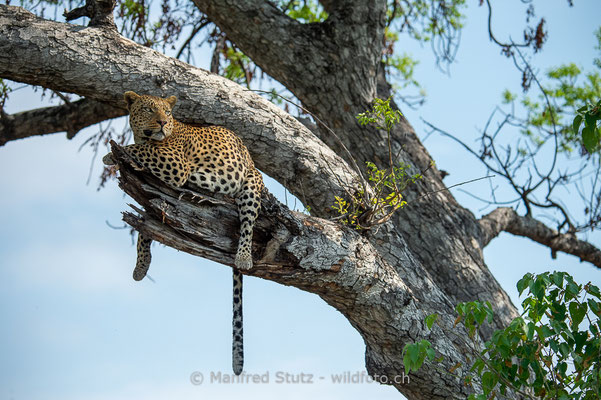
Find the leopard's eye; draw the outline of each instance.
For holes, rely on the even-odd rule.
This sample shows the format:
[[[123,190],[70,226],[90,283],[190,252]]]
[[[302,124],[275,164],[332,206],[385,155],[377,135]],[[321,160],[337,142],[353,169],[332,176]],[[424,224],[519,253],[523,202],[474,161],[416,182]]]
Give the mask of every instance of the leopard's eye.
[[[144,110],[144,111],[148,113],[152,113],[155,111],[151,110],[153,109],[149,107],[145,107]]]
[[[169,116],[170,114],[171,116],[171,111],[167,110],[165,111],[165,115]]]

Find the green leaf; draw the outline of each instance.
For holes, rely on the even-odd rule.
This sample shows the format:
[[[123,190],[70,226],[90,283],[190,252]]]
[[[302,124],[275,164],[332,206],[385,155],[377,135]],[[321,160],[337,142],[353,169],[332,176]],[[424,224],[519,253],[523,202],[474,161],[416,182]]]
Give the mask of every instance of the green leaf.
[[[540,333],[541,339],[544,339],[553,336],[554,334],[553,330],[547,325],[543,325],[542,327],[541,325],[541,329]]]
[[[559,352],[559,346],[557,341],[553,339],[548,342],[549,343],[549,347],[556,353]]]
[[[583,144],[586,149],[589,153],[593,153],[598,143],[598,139],[595,130],[594,126],[586,126],[582,131],[582,138]]]
[[[405,370],[405,373],[408,374],[411,372],[411,362],[408,354],[406,353],[405,352],[403,359],[404,366]]]
[[[428,315],[425,319],[426,327],[427,325],[428,329],[431,329],[434,323],[438,318],[438,314],[434,313],[435,314]]]
[[[410,373],[419,355],[419,349],[418,344],[410,343],[411,344],[406,344],[403,351],[404,353],[403,361],[406,374]]]
[[[587,293],[588,293],[596,297],[600,300],[601,300],[601,290],[597,286],[590,284],[588,284],[586,289]]]
[[[498,381],[498,378],[496,374],[490,371],[486,371],[482,376],[482,388],[483,390],[485,395],[488,395],[496,385]]]
[[[569,310],[572,321],[572,329],[577,330],[579,325],[582,321],[586,315],[587,307],[586,303],[582,304],[578,304],[577,302],[569,302]]]
[[[530,283],[532,280],[532,275],[531,273],[527,273],[518,281],[517,286],[518,292],[520,296],[524,290],[528,287],[529,287]]]
[[[529,339],[529,341],[533,339],[535,330],[535,324],[531,322],[529,322],[527,326],[526,335],[528,341]]]
[[[552,274],[551,278],[554,284],[559,288],[563,288],[563,284],[564,274],[563,272],[556,271]]]
[[[588,334],[585,330],[584,332],[580,332],[574,333],[575,345],[575,351],[579,353],[582,349],[588,338]]]
[[[598,317],[601,317],[601,306],[599,302],[597,302],[593,299],[588,299],[587,301],[591,311]]]
[[[429,360],[434,360],[436,355],[435,349],[429,348],[426,350],[426,354]]]
[[[412,363],[412,365],[415,365],[417,362],[419,358],[419,345],[417,344],[413,346],[412,346],[407,349],[407,352]]]
[[[583,119],[582,115],[578,115],[574,118],[573,122],[573,126],[572,126],[574,134],[577,135],[578,135],[579,131],[579,128],[581,124]]]
[[[513,102],[517,97],[517,96],[509,91],[510,90],[505,89],[502,96],[503,98],[503,103],[507,104]]]
[[[567,363],[563,362],[562,362],[558,364],[556,370],[559,375],[563,378],[565,379],[566,375],[567,367],[568,366]]]
[[[544,281],[541,277],[541,275],[539,275],[530,287],[531,292],[540,302],[543,298],[545,293],[546,286]]]
[[[566,296],[566,300],[569,300],[577,297],[580,291],[580,286],[575,283],[572,280],[567,286]]]
[[[589,111],[590,112],[585,113],[585,125],[589,127],[594,127],[596,123],[596,119],[594,115]]]
[[[565,358],[569,356],[570,350],[570,348],[568,344],[564,342],[563,342],[559,344],[559,351],[561,355]]]

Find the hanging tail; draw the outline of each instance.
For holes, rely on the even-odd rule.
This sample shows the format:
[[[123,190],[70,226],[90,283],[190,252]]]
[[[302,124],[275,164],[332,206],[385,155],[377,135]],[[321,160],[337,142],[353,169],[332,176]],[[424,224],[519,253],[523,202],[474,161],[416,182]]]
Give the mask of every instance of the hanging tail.
[[[232,355],[232,365],[234,374],[240,375],[243,369],[244,360],[243,343],[243,319],[242,294],[243,274],[237,269],[233,269],[233,320],[232,324],[233,328]]]

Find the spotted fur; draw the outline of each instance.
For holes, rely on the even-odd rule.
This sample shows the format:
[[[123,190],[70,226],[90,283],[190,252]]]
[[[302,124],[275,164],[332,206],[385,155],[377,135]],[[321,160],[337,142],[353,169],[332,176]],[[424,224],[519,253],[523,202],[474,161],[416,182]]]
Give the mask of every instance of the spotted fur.
[[[165,183],[175,187],[187,186],[193,189],[202,189],[233,196],[238,206],[241,225],[240,236],[233,273],[233,369],[235,374],[241,374],[243,367],[242,282],[242,275],[240,271],[252,268],[252,236],[254,224],[260,209],[260,199],[264,186],[260,172],[256,169],[248,151],[239,137],[224,127],[195,127],[178,122],[173,117],[171,112],[176,100],[175,96],[164,98],[144,95],[140,96],[133,92],[126,92],[124,96],[130,112],[130,125],[133,131],[135,144],[126,146],[126,150],[133,158]],[[149,268],[151,257],[150,246],[152,241],[139,233],[137,249],[138,253],[136,267],[133,274],[135,280],[143,279]],[[110,153],[103,160],[108,164],[112,163]]]
[[[244,361],[243,338],[243,314],[242,297],[243,283],[242,278],[243,276],[239,270],[233,269],[233,314],[232,327],[233,331],[232,350],[232,367],[235,374],[238,375],[242,372]]]

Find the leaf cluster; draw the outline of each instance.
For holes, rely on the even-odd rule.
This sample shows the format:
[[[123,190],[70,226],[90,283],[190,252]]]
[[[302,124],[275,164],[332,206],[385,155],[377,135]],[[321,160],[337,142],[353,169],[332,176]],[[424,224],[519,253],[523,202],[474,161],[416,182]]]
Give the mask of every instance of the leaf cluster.
[[[391,145],[391,130],[403,117],[402,113],[391,106],[391,97],[387,99],[375,99],[370,110],[355,116],[361,126],[371,125],[380,130],[386,130],[389,158],[389,167],[380,169],[374,162],[366,162],[367,170],[367,179],[370,185],[369,191],[364,188],[351,193],[348,200],[339,196],[335,196],[335,202],[332,207],[339,215],[338,220],[345,224],[351,225],[357,229],[366,229],[386,222],[396,210],[408,204],[403,199],[402,193],[409,185],[414,183],[423,177],[421,173],[411,175],[409,172],[410,166],[403,163],[394,163]]]
[[[453,328],[460,324],[468,330],[469,345],[473,362],[469,367],[469,374],[463,378],[468,385],[477,380],[481,385],[481,392],[470,395],[470,399],[490,399],[503,396],[511,391],[533,399],[598,399],[601,395],[601,330],[600,326],[601,312],[601,292],[598,287],[590,283],[583,285],[576,283],[570,275],[564,272],[546,273],[535,275],[529,273],[517,282],[518,293],[528,292],[522,303],[524,311],[520,317],[516,318],[505,329],[497,330],[485,344],[479,343],[479,330],[485,321],[492,322],[493,315],[490,303],[471,302],[459,304],[456,308],[458,315]],[[425,360],[436,361],[429,342],[423,340],[418,343],[407,344],[403,352],[406,371],[418,369]],[[430,329],[438,318],[434,313],[426,318],[426,324]],[[452,374],[461,365],[457,365],[447,372]],[[461,337],[455,330],[448,332]]]
[[[535,98],[524,95],[520,103],[526,112],[526,118],[515,118],[515,123],[520,127],[523,134],[530,138],[536,147],[540,147],[551,137],[559,136],[560,141],[560,151],[571,153],[574,149],[584,148],[589,154],[599,151],[599,131],[593,123],[598,121],[595,116],[599,116],[598,112],[601,99],[601,75],[599,71],[595,70],[585,73],[575,63],[568,63],[552,68],[545,74],[546,82],[542,84],[540,94]],[[506,90],[503,94],[503,103],[512,105],[518,96]],[[601,50],[601,28],[595,33],[598,42],[596,49]],[[597,58],[594,62],[595,67],[601,71],[601,59]],[[577,129],[583,120],[587,122],[582,133]],[[589,121],[585,120],[588,114]]]
[[[335,202],[332,208],[340,216],[336,218],[345,225],[349,225],[359,230],[366,229],[384,222],[398,209],[403,207],[408,203],[403,199],[402,192],[406,187],[422,178],[421,174],[410,175],[407,171],[409,166],[405,164],[399,164],[393,167],[393,173],[386,169],[379,169],[373,162],[366,162],[367,168],[367,177],[372,186],[374,194],[368,197],[363,190],[359,190],[352,194],[348,201],[339,196],[335,196]]]
[[[253,62],[243,53],[233,47],[225,47],[223,51],[223,55],[226,61],[226,63],[223,72],[223,76],[239,84],[244,84],[249,87],[254,74]]]
[[[581,135],[583,145],[588,153],[592,153],[601,150],[601,100],[599,100],[596,105],[590,104],[583,106],[576,111],[576,115],[573,121],[573,132],[577,137],[580,126],[584,120],[584,126]]]
[[[356,118],[361,126],[374,125],[376,128],[385,130],[389,133],[395,124],[399,122],[403,116],[401,112],[392,108],[390,103],[392,98],[387,99],[375,98],[372,105],[372,109],[357,115]]]

